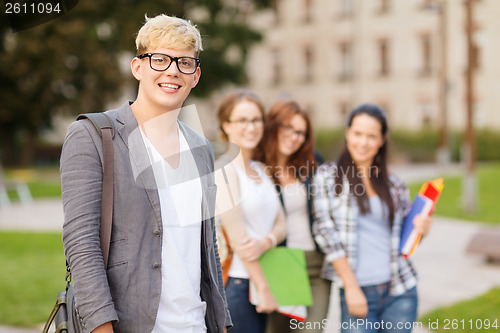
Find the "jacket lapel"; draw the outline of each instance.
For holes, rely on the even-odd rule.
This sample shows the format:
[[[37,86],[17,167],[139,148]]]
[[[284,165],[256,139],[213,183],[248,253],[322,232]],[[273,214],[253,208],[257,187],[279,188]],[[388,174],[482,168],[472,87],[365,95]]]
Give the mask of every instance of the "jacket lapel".
[[[211,158],[211,150],[204,138],[192,129],[181,122],[179,122],[179,127],[185,136],[196,163],[198,173],[202,188],[202,201],[201,205],[202,215],[202,233],[205,237],[202,237],[202,248],[207,249],[205,256],[210,252],[209,249],[212,245],[213,233],[211,223],[215,213],[215,201],[216,189],[213,172],[213,161]]]
[[[146,149],[145,145],[136,120],[128,103],[117,109],[117,120],[120,125],[117,131],[119,136],[128,149],[129,156],[134,178],[137,185],[143,188],[146,192],[151,205],[154,211],[159,228],[162,225],[161,220],[161,213],[158,189],[149,156]]]

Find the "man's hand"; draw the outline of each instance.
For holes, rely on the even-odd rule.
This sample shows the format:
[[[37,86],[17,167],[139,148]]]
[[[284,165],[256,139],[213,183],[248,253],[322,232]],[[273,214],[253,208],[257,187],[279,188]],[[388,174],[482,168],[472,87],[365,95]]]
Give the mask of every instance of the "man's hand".
[[[360,318],[364,318],[368,313],[368,306],[366,298],[363,292],[359,286],[355,286],[344,289],[345,295],[345,299],[348,309],[349,313],[353,316]]]

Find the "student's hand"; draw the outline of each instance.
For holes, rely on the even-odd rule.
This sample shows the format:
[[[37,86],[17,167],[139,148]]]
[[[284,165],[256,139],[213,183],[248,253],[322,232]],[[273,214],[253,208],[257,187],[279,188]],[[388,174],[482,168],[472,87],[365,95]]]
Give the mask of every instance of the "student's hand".
[[[421,214],[417,215],[416,215],[413,221],[414,226],[415,230],[422,234],[422,235],[426,235],[430,229],[432,225],[432,218],[429,216],[425,216]]]
[[[254,261],[259,259],[262,254],[268,249],[268,245],[265,237],[264,239],[257,240],[251,237],[246,237],[235,250],[240,258],[241,260],[248,261]]]
[[[115,332],[113,330],[112,323],[110,322],[108,322],[104,324],[100,326],[99,326],[91,332],[94,333],[111,333]]]
[[[363,292],[359,286],[355,286],[343,289],[345,293],[345,298],[349,313],[353,316],[360,318],[364,318],[368,313],[368,306],[366,298]]]
[[[278,310],[278,304],[274,297],[268,288],[264,288],[266,289],[262,289],[258,290],[258,294],[259,304],[260,305],[256,306],[256,311],[259,313],[270,313]]]

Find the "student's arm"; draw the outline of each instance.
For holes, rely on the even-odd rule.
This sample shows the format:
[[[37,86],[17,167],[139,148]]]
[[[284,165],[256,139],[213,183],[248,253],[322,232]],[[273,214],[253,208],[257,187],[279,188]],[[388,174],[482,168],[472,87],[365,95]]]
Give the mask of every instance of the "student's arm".
[[[313,215],[314,219],[313,228],[313,233],[317,243],[325,254],[327,259],[332,265],[343,282],[347,306],[350,314],[358,317],[362,317],[366,316],[368,310],[366,298],[358,284],[353,271],[348,262],[346,251],[340,237],[338,221],[335,220],[333,213],[335,209],[340,209],[341,201],[332,202],[332,198],[336,198],[336,194],[330,192],[334,190],[334,176],[337,171],[329,166],[324,166],[319,168],[315,176],[312,187],[313,193]]]
[[[101,250],[99,233],[101,208],[102,166],[99,153],[102,149],[102,140],[93,126],[85,120],[73,122],[68,130],[61,156],[61,176],[62,198],[64,211],[63,240],[65,255],[71,267],[75,290],[75,298],[79,305],[78,310],[86,328],[90,331],[101,325],[118,320],[118,316],[115,310],[109,287]]]
[[[272,229],[269,234],[262,238],[257,240],[257,239],[250,237],[245,237],[236,250],[242,260],[252,261],[258,259],[265,252],[273,248],[284,240],[286,233],[286,220],[284,212],[282,207],[280,203],[278,212]]]
[[[115,332],[113,330],[112,323],[110,322],[108,322],[98,327],[91,332],[93,333],[111,333]]]
[[[368,312],[368,307],[366,298],[358,283],[353,271],[350,266],[348,262],[346,257],[342,257],[342,258],[332,261],[332,264],[337,273],[342,280],[344,285],[345,298],[349,313],[354,316],[361,318],[365,317]]]
[[[247,238],[243,213],[239,205],[240,199],[240,193],[239,184],[236,171],[230,164],[225,169],[225,175],[216,172],[216,182],[218,187],[217,196],[217,208],[222,225],[225,231],[231,248],[240,256],[238,249],[243,240]],[[261,312],[269,313],[276,310],[278,305],[270,291],[266,280],[258,260],[249,261],[242,259],[244,265],[249,273],[250,277],[256,287],[260,303],[256,311]],[[230,202],[231,206],[227,206]]]
[[[278,305],[270,291],[262,269],[258,260],[249,261],[249,260],[242,259],[242,261],[250,275],[250,280],[252,280],[256,287],[260,303],[257,307],[257,312],[262,312],[269,313],[277,309]],[[241,242],[246,236],[244,224],[243,214],[240,207],[235,207],[233,210],[226,212],[219,216],[228,238],[229,244],[236,252],[239,257],[239,253],[236,249]]]
[[[334,210],[340,208],[340,202],[331,203],[331,199],[337,195],[329,192],[334,191],[334,174],[336,170],[332,169],[328,166],[323,166],[318,169],[311,186],[311,192],[313,196],[313,219],[314,219],[312,231],[316,242],[325,254],[328,261],[332,262],[347,255],[344,249],[344,245],[341,240],[339,234],[339,227],[337,222],[333,216]]]
[[[390,174],[390,179],[395,187],[398,194],[399,207],[401,207],[403,215],[406,216],[409,212],[411,208],[411,203],[409,190],[405,183],[401,180],[394,174]],[[431,216],[425,216],[420,214],[415,217],[413,222],[414,224],[415,230],[422,234],[423,237],[427,235],[433,223],[433,220]]]
[[[232,164],[228,164],[223,168],[216,171],[215,176],[215,181],[217,185],[216,206],[216,215],[221,221],[229,242],[229,246],[234,250],[247,236],[243,214],[240,206],[241,200],[241,194],[237,172]]]
[[[258,294],[259,304],[256,308],[257,312],[262,313],[270,313],[278,309],[278,304],[271,292],[268,284],[263,272],[260,264],[258,260],[254,261],[248,261],[242,260],[250,276],[250,280],[254,283]]]
[[[258,259],[263,253],[281,243],[286,238],[286,217],[282,205],[279,203],[279,210],[275,219],[273,227],[268,235],[260,239],[249,237],[244,238],[237,249],[238,252],[241,259],[250,261]],[[271,182],[272,182],[271,176],[263,163],[256,163],[266,175]],[[276,194],[277,199],[278,201],[278,194]]]

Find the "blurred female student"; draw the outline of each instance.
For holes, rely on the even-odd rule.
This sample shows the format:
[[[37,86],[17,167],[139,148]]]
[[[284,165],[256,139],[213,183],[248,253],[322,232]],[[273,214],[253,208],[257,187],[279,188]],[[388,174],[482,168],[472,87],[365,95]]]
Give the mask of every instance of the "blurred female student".
[[[218,178],[217,210],[223,213],[219,215],[230,246],[234,252],[229,271],[229,276],[226,286],[226,295],[233,323],[232,333],[246,332],[250,333],[265,332],[267,314],[277,309],[278,305],[270,290],[258,260],[261,254],[275,246],[285,238],[285,217],[272,182],[266,173],[263,165],[252,160],[254,152],[262,138],[264,130],[264,109],[260,101],[251,91],[239,91],[226,97],[222,102],[218,111],[218,118],[223,140],[240,147],[240,154],[235,161],[224,167],[224,179]],[[249,286],[251,280],[256,287],[259,301],[259,306],[252,305],[249,300]],[[230,202],[232,207],[226,207]]]
[[[385,112],[376,105],[364,104],[352,110],[348,118],[345,136],[346,145],[337,162],[323,165],[319,168],[314,179],[315,188],[314,209],[315,221],[313,228],[316,240],[326,254],[325,265],[322,276],[339,282],[342,286],[340,291],[342,326],[342,332],[410,332],[417,315],[417,274],[410,260],[406,260],[399,251],[402,222],[410,207],[409,193],[405,184],[395,175],[389,171],[386,160],[388,124]],[[415,228],[425,235],[431,227],[432,219],[418,215],[414,221]]]
[[[321,332],[322,320],[326,318],[329,300],[331,282],[320,277],[321,268],[324,256],[312,237],[312,223],[313,225],[311,183],[312,177],[317,165],[313,147],[313,135],[309,115],[295,101],[285,100],[274,104],[266,118],[265,134],[261,144],[262,148],[258,150],[258,159],[265,163],[271,172],[273,180],[279,193],[286,215],[287,226],[286,233],[286,247],[305,250],[306,260],[313,298],[313,305],[307,308],[307,321],[311,325],[304,325],[309,333]],[[290,318],[278,313],[272,313],[269,318],[267,332],[281,333],[286,332],[303,332],[299,329],[291,330]]]

